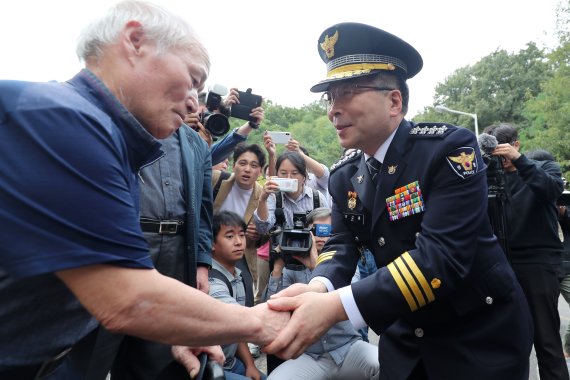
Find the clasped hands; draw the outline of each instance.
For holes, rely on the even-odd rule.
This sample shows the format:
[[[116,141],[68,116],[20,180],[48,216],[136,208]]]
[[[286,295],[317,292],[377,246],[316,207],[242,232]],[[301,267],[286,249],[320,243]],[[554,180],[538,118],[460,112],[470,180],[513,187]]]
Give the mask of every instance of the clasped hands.
[[[326,293],[326,287],[320,282],[316,281],[310,284],[294,284],[271,297],[267,302],[270,309],[277,311],[287,311],[292,313],[289,321],[273,341],[263,347],[263,351],[269,354],[274,354],[283,359],[289,359],[298,357],[312,344],[336,323],[348,319],[337,292]]]

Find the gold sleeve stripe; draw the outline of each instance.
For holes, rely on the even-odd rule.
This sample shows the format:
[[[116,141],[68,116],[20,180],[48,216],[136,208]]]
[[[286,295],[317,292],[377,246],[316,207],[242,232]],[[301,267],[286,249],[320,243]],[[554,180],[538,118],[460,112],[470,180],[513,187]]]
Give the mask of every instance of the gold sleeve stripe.
[[[416,311],[418,308],[417,304],[409,290],[405,282],[396,268],[394,263],[390,263],[387,267],[407,302],[411,310],[412,311]]]
[[[433,293],[431,288],[426,279],[413,259],[407,251],[401,256],[410,268],[420,284],[425,293],[427,297],[429,302],[433,302],[435,299],[434,293]]]
[[[420,307],[426,306],[426,301],[416,281],[404,263],[401,257],[398,257],[394,262],[394,263],[401,273],[406,281],[409,287],[412,291]]]
[[[323,253],[318,256],[316,263],[316,265],[318,265],[325,261],[332,259],[333,257],[336,253],[336,251],[331,251],[329,252]]]

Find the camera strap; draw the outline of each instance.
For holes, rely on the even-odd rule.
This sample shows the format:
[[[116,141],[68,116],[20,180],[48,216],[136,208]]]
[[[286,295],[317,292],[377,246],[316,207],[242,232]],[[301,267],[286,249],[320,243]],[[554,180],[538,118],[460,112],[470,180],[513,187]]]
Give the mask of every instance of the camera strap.
[[[285,217],[283,209],[283,193],[279,191],[276,195],[276,207],[275,211],[276,225],[283,226],[285,225]],[[319,194],[320,194],[318,190],[312,189],[313,209],[320,208],[320,199]],[[313,210],[308,210],[307,213],[308,213]]]
[[[235,265],[241,270],[241,277],[245,292],[245,306],[250,307],[254,306],[254,301],[252,277],[249,271],[249,268],[243,267],[248,265],[243,258],[242,260]],[[220,280],[224,282],[229,292],[231,297],[234,298],[233,289],[231,283],[225,275],[221,272],[214,268],[209,269],[209,277],[215,278]]]
[[[232,174],[225,171],[220,171],[220,174],[217,181],[212,190],[213,194],[213,198],[211,198],[215,201],[216,198],[218,193],[221,186],[222,181],[228,179],[231,175]]]

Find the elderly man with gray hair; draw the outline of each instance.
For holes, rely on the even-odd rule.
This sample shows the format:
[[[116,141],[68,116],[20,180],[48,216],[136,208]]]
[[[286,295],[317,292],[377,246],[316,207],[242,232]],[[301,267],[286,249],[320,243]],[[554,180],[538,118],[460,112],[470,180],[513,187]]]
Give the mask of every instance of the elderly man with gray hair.
[[[81,36],[77,50],[86,67],[66,83],[36,83],[0,80],[0,149],[4,157],[0,165],[0,241],[3,247],[0,256],[0,379],[83,379],[87,368],[72,356],[88,358],[96,327],[101,324],[110,330],[172,345],[199,346],[249,340],[264,345],[272,341],[288,319],[288,313],[271,312],[266,305],[250,308],[223,303],[154,270],[140,226],[137,172],[162,156],[158,139],[167,137],[180,127],[186,114],[197,109],[197,93],[207,79],[210,63],[206,50],[188,24],[177,16],[146,2],[126,1],[113,6],[107,15],[89,26]],[[196,364],[188,364],[187,370],[196,372]]]

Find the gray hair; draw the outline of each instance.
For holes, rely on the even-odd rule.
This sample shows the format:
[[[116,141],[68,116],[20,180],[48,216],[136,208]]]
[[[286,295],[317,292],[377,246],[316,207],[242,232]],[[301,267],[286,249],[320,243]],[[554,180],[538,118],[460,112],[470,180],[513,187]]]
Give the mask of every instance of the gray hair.
[[[187,22],[180,17],[158,6],[145,1],[133,0],[125,0],[110,8],[105,16],[93,22],[83,30],[78,40],[76,52],[81,61],[97,60],[102,57],[106,47],[117,42],[126,24],[130,21],[137,21],[141,24],[144,31],[145,37],[156,44],[157,54],[161,54],[173,48],[183,48],[197,54],[206,64],[209,70],[210,64],[208,53],[196,34]]]
[[[331,216],[331,209],[326,207],[320,207],[312,210],[307,216],[307,224],[313,224],[315,220],[320,219],[326,218]]]

